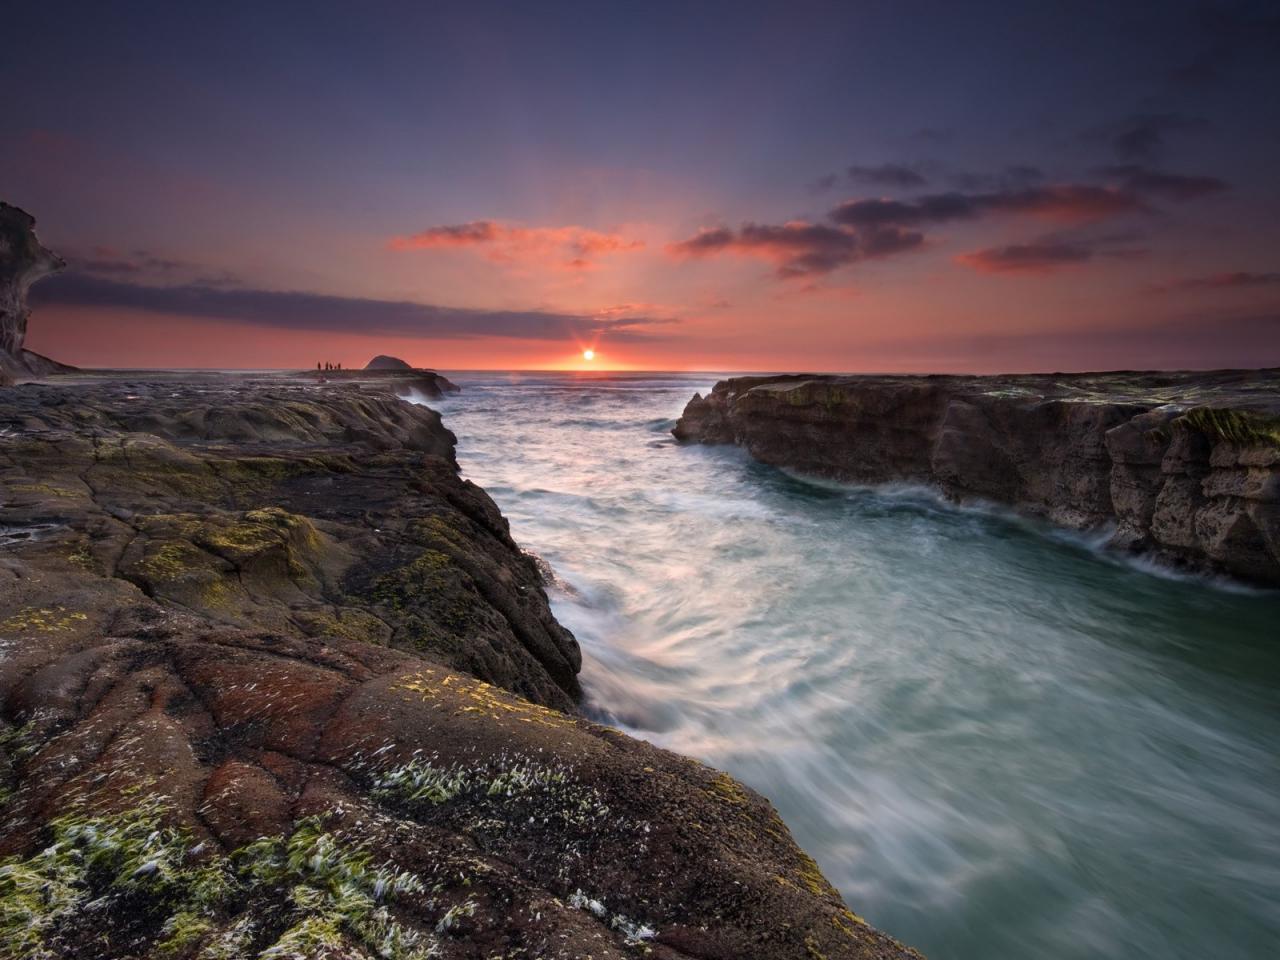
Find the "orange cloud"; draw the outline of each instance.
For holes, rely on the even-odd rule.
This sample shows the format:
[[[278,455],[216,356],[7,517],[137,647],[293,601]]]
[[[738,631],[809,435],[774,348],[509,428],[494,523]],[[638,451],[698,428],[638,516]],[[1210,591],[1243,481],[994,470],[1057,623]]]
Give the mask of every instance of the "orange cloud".
[[[419,250],[475,248],[493,262],[506,263],[528,260],[546,260],[553,266],[571,270],[591,269],[599,257],[642,249],[644,242],[613,233],[605,233],[574,225],[554,227],[530,227],[485,220],[460,224],[435,226],[411,235],[393,237],[388,244],[392,250]]]

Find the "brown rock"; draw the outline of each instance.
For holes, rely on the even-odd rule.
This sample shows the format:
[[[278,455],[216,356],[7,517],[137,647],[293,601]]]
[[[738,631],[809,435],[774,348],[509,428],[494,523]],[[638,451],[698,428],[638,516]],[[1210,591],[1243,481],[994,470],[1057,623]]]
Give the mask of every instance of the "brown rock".
[[[452,437],[434,412],[360,385],[187,375],[138,382],[99,377],[10,391],[0,398],[0,583],[0,851],[21,881],[0,883],[10,926],[0,922],[0,956],[184,958],[262,954],[414,960],[506,956],[561,958],[916,958],[850,913],[765,800],[721,773],[578,717],[578,644],[552,617],[536,563],[515,545],[494,502],[457,474]]]
[[[1280,529],[1274,517],[1280,506],[1280,370],[1185,373],[1040,375],[992,377],[788,376],[737,378],[719,383],[708,397],[694,396],[672,433],[684,441],[739,444],[763,462],[856,484],[915,483],[931,485],[952,499],[994,501],[1078,530],[1113,525],[1113,546],[1146,551],[1167,562],[1217,571],[1264,584],[1280,584]]]

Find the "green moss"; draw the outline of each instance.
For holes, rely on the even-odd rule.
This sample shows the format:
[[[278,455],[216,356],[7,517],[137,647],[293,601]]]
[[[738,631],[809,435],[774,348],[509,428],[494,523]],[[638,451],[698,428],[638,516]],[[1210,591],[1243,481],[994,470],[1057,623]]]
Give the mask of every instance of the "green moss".
[[[1280,417],[1272,417],[1261,414],[1227,408],[1209,407],[1198,407],[1187,412],[1181,419],[1195,430],[1217,440],[1242,444],[1280,444]]]
[[[72,629],[78,624],[88,620],[88,615],[80,612],[68,612],[64,606],[39,608],[28,606],[0,623],[0,633],[22,633],[26,632],[51,633],[62,632]]]
[[[816,896],[834,895],[835,891],[823,875],[816,862],[802,851],[797,851],[800,862],[796,872],[801,884],[812,894]]]
[[[744,807],[748,804],[748,796],[740,784],[727,774],[719,772],[714,779],[708,793],[715,798],[730,805]]]
[[[37,736],[37,727],[35,719],[20,726],[10,726],[0,732],[0,748],[7,752],[14,761],[21,762],[33,755],[40,749],[41,743]]]
[[[67,557],[68,561],[86,570],[95,571],[100,569],[98,562],[85,542],[77,542],[69,551]]]
[[[463,633],[475,623],[479,607],[469,576],[457,566],[449,554],[429,548],[412,561],[378,578],[370,591],[374,602],[386,605],[397,613],[416,612],[428,615],[432,621],[457,634]],[[427,641],[438,641],[442,639],[419,621],[414,632]]]
[[[482,809],[485,816],[501,813],[513,804],[535,803],[541,810],[542,818],[552,817],[570,827],[587,828],[609,816],[609,809],[598,791],[577,781],[564,770],[532,762],[517,762],[509,765],[467,767],[459,764],[441,766],[425,761],[415,761],[386,770],[374,777],[372,793],[376,797],[421,808],[446,805],[456,801]],[[525,818],[526,812],[495,821],[502,825]]]
[[[346,607],[338,610],[336,615],[307,611],[295,614],[295,620],[308,636],[334,636],[349,640],[368,643],[381,644],[385,642],[388,632],[386,625],[375,616],[354,607]]]
[[[78,492],[69,488],[56,486],[46,483],[11,483],[6,485],[6,489],[12,493],[29,493],[60,498],[75,498],[79,496]]]
[[[147,903],[147,910],[118,910],[123,923],[151,923],[150,931],[128,930],[131,956],[135,942],[151,942],[156,956],[188,955],[197,948],[206,960],[241,957],[258,934],[253,916],[284,916],[286,927],[259,956],[281,958],[308,957],[321,948],[339,949],[350,940],[389,960],[425,960],[433,945],[424,934],[406,928],[390,917],[385,902],[424,891],[417,877],[387,865],[373,866],[367,851],[345,846],[315,819],[300,822],[289,836],[258,840],[228,857],[214,856],[200,862],[188,832],[164,825],[165,800],[151,796],[132,809],[108,816],[67,815],[50,823],[54,842],[31,857],[0,860],[0,955],[44,960],[78,937],[109,935],[118,916],[109,909],[113,903]]]
[[[207,557],[196,547],[186,541],[166,541],[153,551],[147,554],[140,564],[141,569],[150,579],[159,583],[167,583],[181,579],[189,575],[193,569],[204,569],[207,565]]]
[[[452,523],[446,517],[439,515],[413,521],[409,528],[411,533],[420,539],[442,541],[448,544],[464,548],[471,547],[472,543],[467,534]]]
[[[335,836],[324,831],[318,818],[301,821],[288,838],[261,839],[232,855],[240,876],[248,881],[250,888],[289,889],[293,923],[261,957],[309,957],[319,948],[338,948],[346,936],[392,960],[415,960],[431,955],[431,944],[421,935],[395,922],[380,902],[425,890],[418,877],[387,865],[372,868],[370,855],[361,849],[344,847]]]

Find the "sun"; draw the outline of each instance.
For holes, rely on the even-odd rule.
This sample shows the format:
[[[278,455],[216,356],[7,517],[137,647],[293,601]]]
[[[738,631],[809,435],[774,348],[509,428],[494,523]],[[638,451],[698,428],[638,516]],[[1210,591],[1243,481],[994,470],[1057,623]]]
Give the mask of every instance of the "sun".
[[[592,361],[595,357],[595,351],[592,349],[586,349],[582,351],[582,356],[585,361]]]

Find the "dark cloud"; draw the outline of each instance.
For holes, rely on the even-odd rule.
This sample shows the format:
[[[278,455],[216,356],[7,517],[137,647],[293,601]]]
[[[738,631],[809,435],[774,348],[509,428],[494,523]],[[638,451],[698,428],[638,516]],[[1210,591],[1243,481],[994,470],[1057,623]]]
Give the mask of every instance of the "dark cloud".
[[[949,178],[952,184],[959,190],[968,192],[1014,190],[1027,188],[1044,181],[1045,175],[1040,168],[1025,164],[1016,164],[1006,167],[1002,172],[994,174],[956,173]]]
[[[1153,287],[1151,292],[1160,292],[1249,288],[1280,286],[1280,272],[1267,272],[1263,273],[1243,271],[1232,271],[1197,277],[1183,279]]]
[[[983,249],[956,256],[956,262],[982,273],[997,274],[1045,274],[1067,267],[1078,266],[1098,258],[1129,259],[1146,255],[1147,250],[1137,245],[1142,237],[1134,232],[1102,233],[1076,230],[1068,234],[1060,233],[1041,237],[1034,240]]]
[[[68,259],[72,266],[83,271],[102,275],[129,276],[170,274],[181,271],[197,269],[197,265],[185,261],[158,256],[146,250],[136,250],[127,254],[108,247],[95,247],[88,255],[71,254]]]
[[[702,230],[689,240],[669,245],[668,252],[679,257],[696,257],[728,252],[760,257],[776,264],[778,276],[786,278],[819,276],[860,261],[885,257],[917,248],[925,242],[922,234],[894,226],[869,225],[859,229],[801,222],[790,222],[780,225],[746,223],[738,231],[723,227]]]
[[[1099,173],[1116,182],[1110,184],[1076,183],[1022,185],[977,192],[956,191],[924,195],[909,200],[870,198],[847,200],[828,212],[829,223],[791,222],[779,225],[748,223],[736,231],[726,227],[704,229],[691,238],[667,247],[674,256],[693,257],[729,252],[758,256],[777,263],[779,277],[817,276],[868,259],[885,257],[922,247],[926,241],[922,228],[955,221],[969,221],[995,215],[1024,216],[1071,225],[1089,225],[1128,215],[1154,212],[1147,198],[1187,201],[1226,189],[1226,184],[1214,177],[1172,174],[1135,164],[1106,167]],[[1133,238],[1105,238],[1083,239],[1054,237],[977,251],[959,257],[961,263],[984,272],[1044,271],[1089,260],[1097,255],[1136,256],[1144,251],[1116,246]],[[1011,167],[1012,175],[1026,182],[1039,178],[1040,170],[1030,167]]]
[[[1031,242],[985,249],[958,256],[957,261],[975,270],[985,273],[1046,273],[1065,266],[1077,265],[1091,259],[1095,251],[1087,245],[1062,242]]]
[[[1199,130],[1209,126],[1205,120],[1175,112],[1133,114],[1122,120],[1098,126],[1085,132],[1083,138],[1089,141],[1106,143],[1118,157],[1124,160],[1149,163],[1159,160],[1164,154],[1169,134]]]
[[[219,287],[238,285],[240,279],[228,271],[211,272],[202,264],[161,256],[144,249],[122,252],[113,248],[98,246],[86,254],[72,253],[67,257],[72,270],[102,278],[126,279],[141,284],[162,284],[185,283],[196,286]]]
[[[675,322],[671,319],[640,316],[594,316],[533,311],[511,311],[456,308],[412,302],[343,297],[304,292],[285,292],[191,284],[153,286],[103,278],[80,272],[69,272],[33,286],[30,296],[33,305],[57,305],[137,310],[201,319],[230,321],[263,327],[311,331],[352,332],[450,339],[505,337],[548,340],[606,332],[615,339],[645,339],[644,327]]]
[[[819,194],[825,193],[833,189],[840,180],[835,174],[829,174],[818,178],[810,183],[809,187],[810,193]]]
[[[835,222],[851,226],[886,225],[911,226],[977,218],[989,213],[1027,214],[1068,221],[1094,220],[1120,214],[1145,211],[1147,207],[1134,192],[1106,187],[1082,184],[1065,184],[981,193],[954,192],[924,196],[912,201],[897,201],[876,199],[847,201],[831,211],[830,216]]]
[[[864,166],[854,165],[847,168],[846,175],[850,181],[866,183],[902,189],[908,189],[925,186],[928,182],[926,178],[911,167],[901,164],[887,163],[873,166]]]
[[[1102,176],[1117,182],[1126,189],[1138,194],[1143,194],[1181,202],[1195,199],[1226,190],[1228,185],[1220,179],[1210,176],[1173,174],[1137,164],[1104,166],[1099,172]]]

